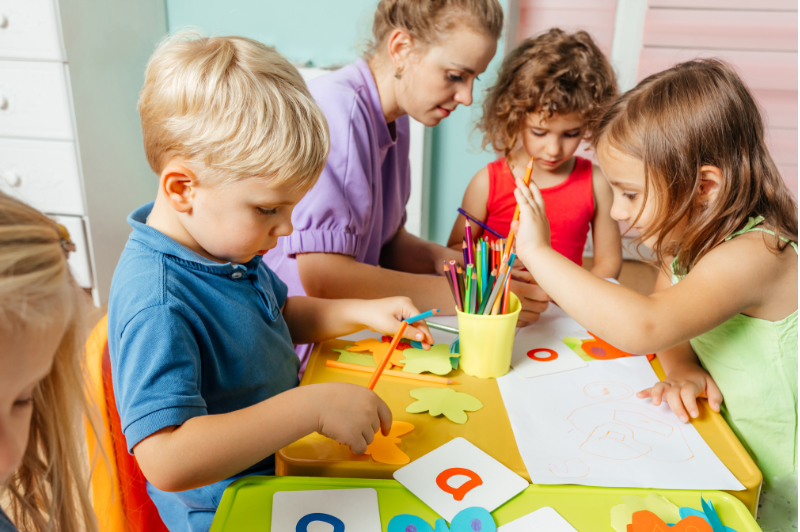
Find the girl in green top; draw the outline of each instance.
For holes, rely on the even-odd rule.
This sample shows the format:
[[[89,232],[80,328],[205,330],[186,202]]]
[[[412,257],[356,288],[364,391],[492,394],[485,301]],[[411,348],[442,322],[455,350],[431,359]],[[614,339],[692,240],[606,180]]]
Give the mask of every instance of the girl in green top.
[[[543,289],[579,323],[619,348],[635,353],[656,353],[667,375],[665,381],[637,394],[641,398],[650,397],[656,406],[665,400],[684,423],[698,415],[696,397],[707,397],[712,410],[721,412],[760,468],[764,478],[759,521],[764,530],[797,530],[797,453],[798,297],[797,206],[765,146],[763,122],[752,95],[731,68],[714,59],[687,62],[647,78],[615,102],[601,119],[593,138],[601,168],[614,192],[611,216],[638,229],[638,241],[653,250],[662,267],[655,293],[649,297],[599,279],[552,250],[542,196],[533,183],[528,188],[518,179],[516,196],[521,209],[516,253]]]

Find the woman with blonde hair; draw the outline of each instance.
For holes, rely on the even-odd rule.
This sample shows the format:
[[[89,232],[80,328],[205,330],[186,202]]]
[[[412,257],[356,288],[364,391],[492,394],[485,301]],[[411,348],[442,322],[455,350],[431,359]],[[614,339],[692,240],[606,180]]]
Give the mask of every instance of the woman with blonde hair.
[[[85,296],[72,278],[67,263],[68,240],[63,237],[58,225],[41,213],[21,202],[0,193],[0,499],[6,502],[10,518],[0,509],[0,531],[60,532],[97,531],[97,525],[89,500],[88,477],[81,445],[83,435],[81,414],[87,407],[82,368],[83,338],[85,330],[82,308]]]

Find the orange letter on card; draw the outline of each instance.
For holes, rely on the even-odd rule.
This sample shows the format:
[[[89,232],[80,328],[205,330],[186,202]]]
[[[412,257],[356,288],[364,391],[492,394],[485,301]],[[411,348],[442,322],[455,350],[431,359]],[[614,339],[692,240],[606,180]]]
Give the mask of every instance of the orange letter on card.
[[[444,491],[453,495],[455,501],[461,501],[468,492],[483,484],[482,479],[475,473],[469,469],[459,468],[450,468],[439,474],[436,479],[437,486]],[[458,475],[466,476],[470,478],[460,486],[455,488],[448,484],[448,479]]]

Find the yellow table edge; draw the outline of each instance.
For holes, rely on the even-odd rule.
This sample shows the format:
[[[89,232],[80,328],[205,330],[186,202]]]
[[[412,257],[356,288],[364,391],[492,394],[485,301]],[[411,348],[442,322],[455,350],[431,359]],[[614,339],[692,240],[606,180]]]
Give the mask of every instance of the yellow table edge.
[[[752,515],[756,513],[762,480],[762,474],[744,447],[727,424],[721,414],[714,412],[709,408],[705,399],[698,399],[699,417],[690,421],[712,450],[746,489],[742,491],[727,491],[741,501]],[[281,476],[288,475],[288,464],[284,448],[275,454],[276,466],[276,475]],[[340,341],[335,339],[315,345],[309,357],[307,367],[311,367],[316,358],[321,357],[322,349],[330,342]],[[665,379],[665,374],[657,358],[650,362],[659,380]],[[312,372],[306,372],[300,382],[301,386],[311,384]],[[426,385],[421,382],[420,386]]]

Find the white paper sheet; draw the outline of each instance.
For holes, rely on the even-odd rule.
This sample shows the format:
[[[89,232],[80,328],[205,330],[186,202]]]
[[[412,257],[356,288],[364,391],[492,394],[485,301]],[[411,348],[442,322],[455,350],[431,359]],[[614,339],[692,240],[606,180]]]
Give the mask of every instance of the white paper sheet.
[[[564,343],[563,339],[567,337],[576,337],[580,339],[586,339],[591,338],[587,331],[571,318],[561,308],[551,304],[548,309],[543,313],[538,321],[518,330],[514,340],[511,364],[517,374],[525,379],[586,367],[586,362]]]
[[[665,402],[658,407],[653,406],[650,399],[637,399],[634,393],[653,386],[658,380],[646,357],[632,357],[613,360],[589,362],[586,368],[525,380],[512,372],[497,380],[520,453],[534,484],[574,484],[598,486],[676,489],[701,489],[744,490],[743,486],[715,455],[692,425],[681,423]]]
[[[551,507],[544,507],[511,522],[498,528],[498,532],[578,532],[568,522]]]

